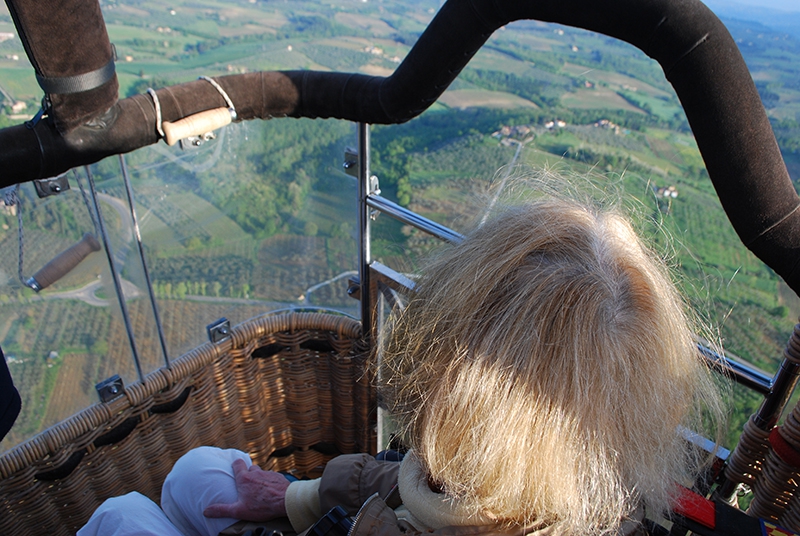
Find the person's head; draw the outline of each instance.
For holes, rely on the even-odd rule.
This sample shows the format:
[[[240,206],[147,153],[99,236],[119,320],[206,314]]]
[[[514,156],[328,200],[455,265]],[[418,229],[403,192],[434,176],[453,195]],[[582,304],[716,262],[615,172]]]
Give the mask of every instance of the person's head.
[[[449,493],[507,524],[561,524],[570,534],[610,533],[641,504],[659,513],[670,505],[673,481],[685,482],[693,469],[691,456],[677,430],[682,425],[692,426],[700,399],[714,406],[717,397],[695,347],[683,304],[662,262],[647,250],[623,217],[569,201],[549,199],[507,209],[434,257],[422,272],[416,293],[381,343],[380,388],[384,401],[429,472]]]

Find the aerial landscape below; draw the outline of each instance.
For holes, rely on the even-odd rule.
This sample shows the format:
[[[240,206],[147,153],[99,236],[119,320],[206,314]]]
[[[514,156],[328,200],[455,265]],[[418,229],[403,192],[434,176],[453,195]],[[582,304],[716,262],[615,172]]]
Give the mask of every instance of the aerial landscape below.
[[[707,324],[705,336],[770,375],[776,370],[793,322],[800,314],[800,299],[741,244],[721,208],[679,100],[657,63],[629,44],[596,33],[534,21],[517,21],[498,30],[437,102],[420,117],[402,125],[372,127],[372,167],[384,196],[455,229],[474,219],[483,199],[517,177],[557,174],[590,178],[597,188],[627,195],[641,230],[678,271],[682,289]],[[206,326],[222,316],[238,323],[266,311],[303,308],[335,309],[355,316],[358,304],[347,295],[347,281],[356,268],[355,182],[340,170],[345,147],[356,145],[354,125],[342,121],[277,119],[231,125],[202,146],[186,150],[157,143],[123,157],[131,176],[144,248],[172,359],[206,340]],[[145,299],[144,267],[135,254],[120,158],[110,158],[68,175],[71,189],[58,196],[39,199],[29,183],[15,193],[20,203],[0,207],[0,242],[8,253],[0,259],[0,342],[24,401],[21,418],[1,447],[8,449],[96,400],[95,384],[117,373],[129,384],[137,379],[123,324],[115,304],[107,259],[96,252],[65,278],[37,295],[22,284],[16,274],[28,276],[97,225],[84,193],[91,172],[122,275],[137,342],[147,373],[163,363],[149,302]],[[398,66],[441,5],[435,0],[336,1],[200,0],[165,3],[148,0],[100,1],[115,52],[121,98],[199,78],[271,70],[305,69],[387,76]],[[748,64],[794,183],[800,176],[800,15],[788,2],[777,0],[766,9],[717,0],[709,3],[727,25]],[[5,6],[0,11],[0,128],[29,120],[39,109],[42,94]],[[431,239],[382,215],[373,226],[373,257],[401,272],[413,272],[419,257],[435,246]],[[730,444],[759,401],[756,394],[733,390]],[[17,232],[21,213],[25,238]]]

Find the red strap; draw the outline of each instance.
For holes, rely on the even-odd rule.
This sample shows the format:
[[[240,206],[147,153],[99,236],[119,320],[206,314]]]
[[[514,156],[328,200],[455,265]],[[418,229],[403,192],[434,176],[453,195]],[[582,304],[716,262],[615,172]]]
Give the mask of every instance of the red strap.
[[[800,453],[791,446],[783,437],[780,432],[780,427],[774,427],[769,436],[769,441],[773,449],[780,459],[793,467],[800,467]]]
[[[716,507],[715,503],[696,493],[679,485],[679,494],[675,510],[676,513],[686,518],[696,522],[714,531],[716,523]]]

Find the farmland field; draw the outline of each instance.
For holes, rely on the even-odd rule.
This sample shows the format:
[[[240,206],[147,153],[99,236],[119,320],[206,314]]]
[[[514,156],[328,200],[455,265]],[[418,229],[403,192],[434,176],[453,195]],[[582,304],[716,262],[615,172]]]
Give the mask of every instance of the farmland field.
[[[643,113],[640,108],[631,104],[616,92],[608,89],[580,89],[572,93],[563,94],[561,101],[564,106],[575,109],[619,109],[629,111],[636,113]]]
[[[508,109],[525,108],[538,108],[536,104],[532,102],[508,93],[475,89],[464,89],[462,90],[453,90],[447,91],[440,97],[439,101],[452,108],[456,108],[461,109],[473,107],[500,108]]]

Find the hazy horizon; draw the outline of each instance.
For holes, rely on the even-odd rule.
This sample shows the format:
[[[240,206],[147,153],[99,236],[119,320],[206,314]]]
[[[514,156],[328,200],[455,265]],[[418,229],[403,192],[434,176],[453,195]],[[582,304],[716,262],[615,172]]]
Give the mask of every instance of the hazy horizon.
[[[771,9],[787,12],[791,12],[800,13],[800,2],[797,0],[702,0],[710,6],[717,5],[721,5],[733,7],[751,7]]]

